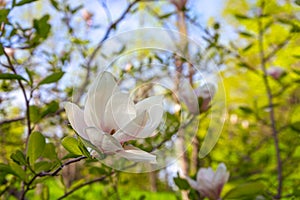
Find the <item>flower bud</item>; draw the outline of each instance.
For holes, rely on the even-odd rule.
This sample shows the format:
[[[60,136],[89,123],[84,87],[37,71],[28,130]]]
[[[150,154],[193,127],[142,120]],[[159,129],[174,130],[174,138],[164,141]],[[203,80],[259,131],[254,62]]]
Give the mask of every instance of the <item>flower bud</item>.
[[[9,57],[14,57],[15,51],[15,49],[11,48],[4,48],[4,50]]]
[[[274,66],[271,67],[266,70],[267,74],[267,75],[271,76],[275,79],[278,80],[284,73],[285,72],[283,68]]]

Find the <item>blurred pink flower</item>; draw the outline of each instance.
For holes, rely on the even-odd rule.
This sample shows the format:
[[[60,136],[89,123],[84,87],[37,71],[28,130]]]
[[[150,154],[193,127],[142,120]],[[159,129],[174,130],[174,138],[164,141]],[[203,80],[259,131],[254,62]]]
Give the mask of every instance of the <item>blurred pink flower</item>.
[[[271,76],[275,79],[278,80],[284,73],[285,72],[283,68],[274,66],[270,67],[266,70],[267,74],[267,75]]]
[[[124,142],[137,139],[150,137],[156,135],[155,130],[161,121],[163,115],[162,96],[153,96],[145,99],[135,104],[128,93],[121,92],[112,74],[108,72],[102,72],[95,80],[89,89],[85,103],[84,110],[82,110],[75,104],[68,102],[64,106],[71,125],[81,138],[93,145],[94,150],[102,154],[111,155],[115,155],[137,162],[147,162],[156,163],[156,156],[131,146],[124,146]]]
[[[91,26],[92,24],[92,20],[93,14],[86,9],[83,9],[82,12],[82,17],[88,26]]]
[[[228,173],[224,163],[222,163],[218,165],[216,172],[213,171],[212,168],[200,168],[198,172],[197,173],[197,179],[196,181],[188,177],[187,176],[187,181],[188,181],[191,187],[200,192],[200,194],[210,199],[211,200],[219,200],[221,199],[220,195],[222,191],[224,184],[228,181],[229,177],[229,171]]]

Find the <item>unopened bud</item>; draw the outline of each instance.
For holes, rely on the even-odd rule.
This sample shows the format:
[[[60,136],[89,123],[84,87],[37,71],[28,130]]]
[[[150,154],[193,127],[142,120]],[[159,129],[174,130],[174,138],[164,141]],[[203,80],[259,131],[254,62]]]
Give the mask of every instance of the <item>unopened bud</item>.
[[[284,73],[285,72],[283,68],[274,66],[273,66],[269,68],[268,68],[266,72],[267,72],[267,75],[271,76],[275,79],[278,80]]]
[[[10,57],[14,57],[15,51],[15,49],[11,48],[4,48],[5,53]]]

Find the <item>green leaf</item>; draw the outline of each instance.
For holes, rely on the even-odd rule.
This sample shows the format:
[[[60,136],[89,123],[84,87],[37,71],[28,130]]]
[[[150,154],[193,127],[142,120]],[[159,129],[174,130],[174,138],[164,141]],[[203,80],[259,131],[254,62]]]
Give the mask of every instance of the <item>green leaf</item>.
[[[25,156],[22,151],[18,150],[9,157],[16,163],[20,165],[27,165]]]
[[[296,3],[299,7],[300,5],[300,0],[295,0],[295,5]]]
[[[39,132],[33,132],[30,136],[29,138],[27,154],[27,158],[29,158],[29,162],[31,166],[43,153],[45,148],[45,137]]]
[[[253,110],[249,107],[245,106],[241,106],[238,108],[244,112],[244,113],[249,114],[253,113]]]
[[[72,154],[77,155],[82,155],[82,152],[79,146],[79,144],[77,140],[78,139],[74,139],[76,138],[70,136],[66,136],[66,137],[62,139],[62,144],[65,149]]]
[[[33,123],[37,123],[41,118],[42,117],[40,112],[40,108],[34,105],[32,105],[29,107],[30,117],[30,118]]]
[[[47,158],[51,160],[56,160],[58,159],[55,146],[53,143],[47,143],[45,146],[45,148],[43,154],[42,153],[43,158]]]
[[[0,163],[0,171],[5,174],[15,174],[16,175],[13,170],[9,165],[2,163]]]
[[[57,101],[51,101],[48,105],[47,104],[45,109],[44,107],[44,111],[43,109],[41,116],[42,114],[42,117],[46,116],[46,115],[54,113],[59,109],[59,105]]]
[[[10,11],[9,9],[1,9],[0,12],[0,21],[3,22],[7,21],[7,17]]]
[[[38,0],[21,0],[20,2],[15,4],[15,6],[22,6],[22,5],[31,3],[36,1]]]
[[[26,178],[26,174],[23,168],[20,166],[14,163],[11,164],[11,168],[12,170],[14,175],[18,176],[21,180],[25,180]]]
[[[46,77],[38,84],[39,86],[44,84],[48,84],[56,82],[60,80],[64,74],[64,72],[54,72],[54,73]]]
[[[50,0],[50,1],[52,5],[56,10],[60,11],[59,7],[59,3],[55,0]]]
[[[244,20],[249,19],[249,17],[245,15],[240,14],[236,14],[234,15],[237,19]]]
[[[36,19],[33,21],[33,25],[36,30],[38,37],[45,39],[47,38],[50,32],[51,26],[52,25],[48,24],[48,20],[50,19],[50,15],[46,14],[48,15],[44,15],[41,19]]]
[[[246,199],[244,198],[250,199],[254,199],[254,197],[258,195],[263,193],[265,189],[265,185],[261,182],[259,181],[255,181],[257,182],[251,182],[239,185],[236,187],[230,190],[224,197],[224,199]]]
[[[38,162],[34,164],[34,168],[36,173],[41,173],[39,172],[45,171],[45,172],[49,171],[54,168],[57,164],[57,162],[55,163],[56,162],[41,161],[39,162]]]
[[[179,187],[178,188],[182,190],[186,190],[190,188],[190,186],[186,179],[183,179],[179,177],[175,177],[174,180],[175,184]]]
[[[238,33],[242,36],[247,37],[253,37],[253,34],[250,33],[245,31],[241,31]]]
[[[29,78],[30,83],[32,86],[33,80],[33,76],[34,72],[30,70],[26,67],[25,70]]]
[[[295,121],[297,122],[293,122],[291,125],[290,123],[290,126],[294,131],[300,132],[300,121]]]
[[[0,79],[7,80],[22,80],[27,81],[25,78],[19,75],[15,74],[5,73],[1,73],[0,75]]]

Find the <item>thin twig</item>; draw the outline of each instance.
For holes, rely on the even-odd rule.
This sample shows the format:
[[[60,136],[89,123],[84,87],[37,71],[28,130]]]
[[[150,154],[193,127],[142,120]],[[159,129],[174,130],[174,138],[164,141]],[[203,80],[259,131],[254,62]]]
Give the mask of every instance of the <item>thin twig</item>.
[[[263,16],[264,2],[262,2],[261,10],[258,16],[258,28],[259,32],[258,37],[259,48],[261,64],[261,68],[263,72],[263,77],[264,85],[265,85],[268,98],[268,102],[270,110],[270,115],[269,115],[271,123],[272,132],[272,136],[273,136],[276,154],[277,164],[277,176],[278,182],[277,193],[275,197],[275,199],[279,199],[281,198],[282,190],[282,184],[283,180],[282,171],[282,161],[280,155],[279,141],[278,136],[278,132],[276,128],[275,114],[274,112],[273,101],[273,97],[270,85],[268,80],[266,68],[266,61],[264,53],[263,38],[263,31],[262,27],[263,27],[261,19],[261,16]]]
[[[7,119],[0,121],[0,126],[4,124],[15,122],[20,121],[22,121],[26,118],[24,117],[18,117],[11,119]]]
[[[127,7],[123,12],[118,19],[117,19],[112,23],[110,25],[107,29],[104,35],[95,48],[88,59],[87,58],[86,65],[85,64],[87,71],[84,82],[78,91],[79,91],[78,94],[82,94],[84,91],[89,82],[89,80],[91,69],[91,64],[95,57],[98,52],[110,35],[113,30],[116,29],[117,25],[122,21],[131,10],[132,7],[136,4],[142,0],[135,0],[127,6]],[[74,100],[74,102],[78,103],[82,95],[78,95],[77,99]]]
[[[57,199],[58,200],[64,199],[65,198],[73,193],[78,190],[85,186],[90,185],[94,183],[103,181],[104,180],[108,177],[114,174],[115,173],[114,171],[109,174],[108,175],[104,175],[100,177],[84,183],[73,188],[73,189],[66,193],[62,196]]]
[[[79,157],[78,157],[74,159],[68,161],[64,163],[54,171],[52,172],[41,172],[35,175],[29,182],[25,184],[26,186],[26,188],[23,193],[24,193],[23,196],[25,196],[25,195],[30,189],[31,184],[39,177],[52,176],[57,176],[60,171],[65,167],[73,163],[75,163],[87,158],[86,156],[81,156]]]

